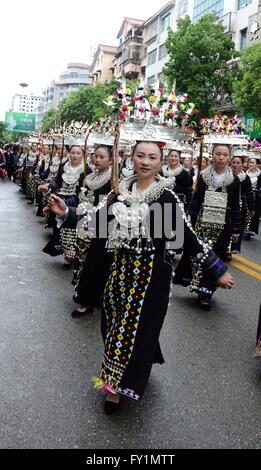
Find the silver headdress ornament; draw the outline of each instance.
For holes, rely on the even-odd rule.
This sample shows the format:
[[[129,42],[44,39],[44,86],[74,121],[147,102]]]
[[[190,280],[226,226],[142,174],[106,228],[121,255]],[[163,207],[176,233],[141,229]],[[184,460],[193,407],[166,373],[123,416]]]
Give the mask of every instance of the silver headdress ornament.
[[[88,144],[93,146],[102,145],[109,146],[113,146],[114,144],[114,136],[112,135],[99,133],[97,132],[92,132],[88,140]]]
[[[245,135],[241,135],[235,134],[236,135],[230,134],[232,135],[214,134],[209,134],[204,137],[204,140],[205,144],[212,145],[218,144],[222,145],[222,144],[226,145],[237,146],[248,146],[250,141],[250,140],[249,136]]]
[[[233,153],[233,156],[236,157],[248,156],[249,155],[249,151],[247,149],[241,148],[243,149],[237,148],[236,148]]]
[[[53,139],[47,138],[43,138],[42,143],[44,145],[52,145],[53,143]]]
[[[178,141],[173,141],[169,143],[168,143],[166,147],[166,151],[168,152],[173,151],[184,152],[184,145],[180,144],[182,143]]]
[[[202,157],[206,159],[211,160],[212,157],[210,153],[205,151],[202,153]],[[194,158],[196,159],[200,157],[200,153],[198,150],[196,153],[195,151]]]
[[[192,154],[187,152],[183,152],[181,155],[181,158],[184,159],[189,158],[187,159],[192,159],[193,157],[193,155]]]
[[[102,145],[109,146],[113,146],[115,142],[115,130],[116,120],[111,117],[107,117],[100,120],[94,127],[92,131],[88,140],[88,144],[92,146]],[[119,145],[122,149],[129,145],[133,145],[136,143],[132,142],[128,135],[123,135],[121,132],[120,138]]]
[[[80,146],[84,146],[85,144],[86,136],[88,132],[89,128],[88,124],[86,123],[76,121],[72,121],[68,126],[65,122],[63,126],[58,126],[50,130],[49,133],[44,137],[48,140],[50,139],[52,144],[61,144],[71,146],[75,145]]]
[[[128,141],[145,141],[158,142],[164,144],[172,142],[173,140],[186,141],[192,136],[192,129],[188,128],[193,120],[194,104],[189,102],[188,95],[184,95],[176,96],[175,92],[171,91],[170,93],[157,85],[149,87],[145,87],[142,81],[136,90],[126,87],[124,83],[117,89],[117,93],[110,96],[106,102],[116,117],[116,120],[121,123],[121,128],[120,139]]]
[[[76,121],[72,121],[70,125],[66,127],[65,126],[64,132],[65,144],[70,146],[71,147],[75,145],[83,147],[84,145],[85,147],[86,138],[89,128],[88,124],[86,123]]]
[[[253,159],[260,160],[261,158],[261,152],[259,151],[260,152],[248,151],[250,152],[246,152],[246,153],[248,157],[248,159]]]
[[[27,141],[28,139],[28,143],[32,145],[33,143],[37,143],[37,145],[40,141],[40,135],[35,133],[36,134],[33,134],[29,135]]]

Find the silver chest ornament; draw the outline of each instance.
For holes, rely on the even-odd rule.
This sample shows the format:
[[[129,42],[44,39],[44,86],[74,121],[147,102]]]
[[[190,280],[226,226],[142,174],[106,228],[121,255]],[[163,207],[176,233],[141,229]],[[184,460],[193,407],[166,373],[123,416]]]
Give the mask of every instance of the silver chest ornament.
[[[147,225],[145,220],[150,211],[149,206],[146,202],[138,203],[134,203],[128,206],[122,202],[116,202],[112,207],[112,212],[115,217],[115,221],[113,221],[113,228],[109,236],[108,245],[108,249],[113,251],[123,249],[130,250],[140,254],[144,251],[148,251],[149,252],[154,251],[153,243],[148,234],[149,233]],[[141,242],[146,238],[146,246]]]
[[[206,191],[203,206],[203,212],[201,220],[203,224],[207,224],[224,227],[226,220],[226,213],[228,201],[228,194],[224,192],[220,192]]]

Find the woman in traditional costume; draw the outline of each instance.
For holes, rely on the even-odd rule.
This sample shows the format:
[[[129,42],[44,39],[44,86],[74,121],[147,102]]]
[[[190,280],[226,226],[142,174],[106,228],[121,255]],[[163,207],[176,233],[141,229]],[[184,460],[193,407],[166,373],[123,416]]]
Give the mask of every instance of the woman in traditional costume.
[[[32,173],[34,170],[36,166],[39,159],[39,154],[38,147],[36,142],[33,142],[30,150],[24,161],[24,167],[22,179],[22,189],[23,187],[25,193],[29,200],[29,203],[32,204],[34,200],[35,193],[36,187],[33,178]]]
[[[255,199],[255,214],[252,218],[249,229],[249,235],[252,236],[258,235],[259,229],[260,218],[261,208],[261,170],[257,166],[257,158],[251,158],[249,162],[249,168],[247,174],[250,178]]]
[[[137,144],[133,152],[133,161],[136,175],[121,182],[118,194],[110,208],[114,218],[114,227],[109,233],[108,247],[114,254],[114,260],[111,266],[109,278],[105,288],[102,321],[102,332],[105,346],[104,357],[99,378],[95,382],[96,387],[107,393],[104,412],[110,414],[118,410],[121,394],[138,401],[143,396],[153,363],[163,364],[164,360],[159,343],[159,335],[168,309],[172,269],[171,259],[168,253],[169,243],[176,238],[179,229],[184,227],[184,252],[192,258],[199,268],[203,267],[216,285],[232,288],[233,280],[226,268],[211,249],[209,245],[197,240],[196,236],[179,200],[173,191],[166,187],[166,180],[157,175],[160,170],[162,151],[157,143],[144,141]],[[178,212],[181,217],[176,225]],[[179,243],[183,245],[183,236]]]
[[[105,412],[110,415],[120,408],[120,394],[138,401],[143,396],[153,363],[163,364],[164,360],[159,343],[159,337],[169,303],[170,286],[172,277],[172,262],[165,244],[174,240],[178,230],[184,231],[184,251],[192,258],[199,268],[203,267],[213,279],[213,283],[225,288],[232,288],[233,280],[226,268],[211,249],[209,245],[197,240],[191,225],[185,214],[183,207],[175,193],[166,187],[166,179],[159,176],[162,155],[162,151],[157,143],[144,141],[137,144],[133,153],[133,161],[136,175],[122,181],[118,192],[109,203],[109,211],[111,215],[108,243],[108,250],[114,253],[114,260],[110,268],[110,274],[105,288],[102,317],[102,333],[104,341],[104,357],[99,378],[95,380],[95,387],[106,393]],[[59,215],[65,215],[65,205],[60,211],[60,202],[52,201],[52,210]],[[179,228],[176,224],[178,211],[180,215]],[[179,243],[183,244],[183,235]]]
[[[193,227],[195,228],[198,237],[202,240],[212,240],[215,253],[224,261],[228,260],[227,254],[231,240],[237,242],[240,232],[240,183],[238,177],[233,175],[233,173],[229,166],[231,155],[231,146],[224,143],[224,138],[222,144],[216,143],[213,148],[213,164],[208,167],[200,176],[198,184],[189,211]],[[216,289],[215,284],[207,272],[203,272],[203,275],[198,283],[194,283],[194,289],[198,294],[198,302],[202,309],[207,310],[211,309],[210,301]],[[192,274],[190,270],[191,266],[184,254],[176,271],[174,282],[185,286],[189,284]]]
[[[191,178],[189,174],[183,167],[181,164],[181,154],[182,150],[175,147],[169,149],[167,160],[168,160],[168,165],[162,166],[162,174],[164,177],[173,179],[175,193],[177,194],[184,204],[186,210],[190,204],[192,199],[192,191]]]
[[[86,229],[81,230],[79,221],[78,231],[76,262],[74,268],[74,283],[77,283],[74,299],[79,306],[72,314],[73,317],[80,317],[92,312],[94,308],[100,305],[105,283],[108,277],[109,261],[109,257],[105,248],[105,239],[96,238],[91,244],[91,239]],[[98,145],[96,149],[94,161],[95,171],[91,174],[85,177],[79,198],[79,204],[77,212],[80,216],[92,211],[93,207],[97,207],[103,197],[109,194],[111,190],[112,166],[112,147],[107,145]],[[100,230],[98,224],[99,220],[97,217],[96,231]]]
[[[76,208],[78,204],[78,197],[84,177],[84,172],[83,157],[84,153],[80,145],[72,145],[70,149],[70,160],[60,167],[56,178],[49,182],[48,187],[48,191],[56,194],[63,199],[66,205],[72,207]],[[75,225],[69,222],[64,224],[61,229],[58,228],[54,219],[53,223],[54,235],[52,239],[42,251],[55,257],[61,253],[60,243],[65,257],[64,269],[68,269],[71,268],[75,255],[76,231]],[[44,211],[45,215],[49,211]]]
[[[243,160],[241,152],[237,151],[232,158],[231,163],[231,168],[233,172],[234,176],[238,176],[240,183],[240,198],[241,218],[241,222],[240,235],[237,242],[232,242],[232,253],[236,254],[240,253],[242,241],[244,236],[248,233],[249,227],[251,220],[255,213],[255,201],[250,178],[243,170]]]
[[[38,163],[34,176],[36,180],[37,184],[36,198],[38,205],[38,209],[36,215],[39,216],[43,216],[43,193],[38,191],[39,185],[39,183],[43,184],[43,181],[48,171],[50,166],[51,158],[49,151],[49,145],[48,141],[44,141],[43,143],[41,156]]]

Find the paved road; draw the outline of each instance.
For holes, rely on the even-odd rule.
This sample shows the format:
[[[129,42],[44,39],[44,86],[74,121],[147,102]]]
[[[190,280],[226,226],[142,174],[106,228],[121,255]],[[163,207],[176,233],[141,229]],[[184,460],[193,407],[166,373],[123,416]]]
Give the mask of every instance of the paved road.
[[[0,340],[1,366],[0,371],[0,416],[0,448],[80,448],[84,449],[151,448],[159,449],[174,448],[261,448],[261,432],[260,421],[261,361],[253,358],[260,294],[260,280],[232,267],[236,280],[234,291],[220,291],[214,300],[214,309],[207,313],[198,309],[193,295],[181,288],[175,288],[175,296],[163,328],[161,339],[166,361],[165,366],[154,366],[146,394],[142,402],[135,403],[125,399],[121,414],[110,418],[104,415],[102,407],[103,399],[92,389],[91,378],[98,373],[102,355],[102,344],[99,331],[99,311],[85,319],[72,319],[69,314],[73,308],[70,273],[62,271],[62,258],[51,258],[41,252],[49,234],[40,227],[40,219],[35,217],[35,209],[28,205],[14,184],[0,182],[0,269],[1,291]],[[261,266],[261,239],[245,244],[242,256]]]

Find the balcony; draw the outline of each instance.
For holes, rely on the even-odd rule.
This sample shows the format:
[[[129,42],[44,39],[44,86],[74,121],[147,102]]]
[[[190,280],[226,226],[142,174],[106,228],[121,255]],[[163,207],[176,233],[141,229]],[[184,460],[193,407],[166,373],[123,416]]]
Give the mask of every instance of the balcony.
[[[133,79],[134,79],[138,78],[141,72],[141,68],[140,65],[135,64],[130,62],[125,66],[124,67],[124,73],[126,77],[126,78]]]
[[[141,46],[143,43],[143,37],[141,36],[137,36],[133,35],[128,37],[124,40],[124,41],[117,49],[117,51],[116,56],[123,52],[123,51],[126,47],[133,46]]]
[[[115,61],[115,65],[119,66],[124,64],[129,63],[140,65],[141,62],[143,57],[142,53],[142,49],[132,49],[132,47],[130,45],[129,47],[125,49],[121,56]]]
[[[228,34],[234,34],[235,32],[235,23],[237,15],[237,13],[235,12],[230,12],[219,19],[221,20],[217,21],[224,27],[224,32]]]

